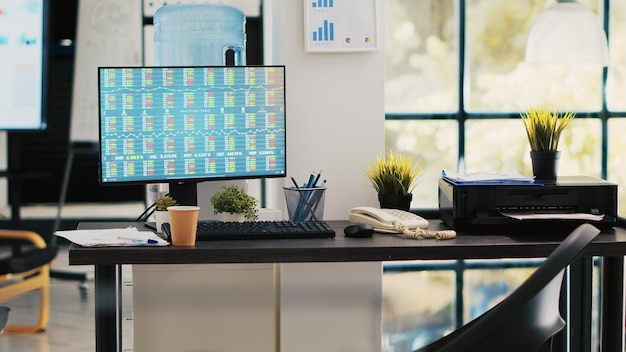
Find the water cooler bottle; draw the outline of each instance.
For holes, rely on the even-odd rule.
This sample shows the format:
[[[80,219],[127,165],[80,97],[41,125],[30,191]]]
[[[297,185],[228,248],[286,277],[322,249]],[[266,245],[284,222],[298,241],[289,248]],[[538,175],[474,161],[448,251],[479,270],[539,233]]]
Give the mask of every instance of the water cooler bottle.
[[[245,15],[235,7],[219,4],[176,4],[160,7],[154,15],[155,36],[155,62],[157,66],[227,65],[227,53],[232,51],[234,58],[234,65],[246,65],[245,48],[246,41],[245,26]]]

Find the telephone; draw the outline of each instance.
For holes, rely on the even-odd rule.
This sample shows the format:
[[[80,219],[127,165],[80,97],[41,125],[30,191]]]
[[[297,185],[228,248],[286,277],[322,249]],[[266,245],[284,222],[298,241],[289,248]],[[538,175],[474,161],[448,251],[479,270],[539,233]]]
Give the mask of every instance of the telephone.
[[[418,228],[427,229],[429,224],[428,221],[419,216],[412,213],[396,209],[383,209],[371,207],[357,207],[350,210],[349,221],[353,223],[367,223],[372,225],[377,232],[392,233],[398,233],[398,231],[394,229],[393,222],[399,222],[408,228],[414,230]]]

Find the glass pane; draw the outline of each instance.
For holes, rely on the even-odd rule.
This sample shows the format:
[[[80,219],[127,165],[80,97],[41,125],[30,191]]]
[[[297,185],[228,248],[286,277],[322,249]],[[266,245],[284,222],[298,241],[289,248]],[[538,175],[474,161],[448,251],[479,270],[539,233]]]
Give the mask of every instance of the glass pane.
[[[530,161],[530,148],[521,119],[504,120],[500,119],[490,120],[471,120],[466,122],[466,147],[465,168],[467,172],[506,172],[515,170],[524,175],[532,175],[532,169]],[[575,118],[562,133],[559,145],[561,152],[558,171],[558,175],[586,175],[600,178],[601,172],[601,122],[597,119]]]
[[[609,23],[609,47],[610,63],[608,71],[607,92],[607,105],[609,110],[618,111],[626,111],[626,62],[624,59],[626,55],[626,47],[624,39],[626,36],[626,21],[623,20],[626,18],[626,2],[622,0],[611,0],[610,4]]]
[[[464,323],[471,321],[482,314],[505,298],[520,285],[534,272],[535,268],[509,268],[505,269],[496,269],[466,270],[464,275],[465,283],[465,288],[463,294],[465,306],[464,307]]]
[[[455,276],[453,271],[415,271],[400,273],[386,273],[383,277],[382,319],[383,321],[382,352],[407,352],[412,351],[434,340],[443,336],[454,329]]]
[[[443,169],[456,170],[458,155],[458,122],[451,120],[417,120],[409,121],[387,120],[385,124],[385,150],[392,150],[421,159],[426,164],[426,170],[413,193],[412,208],[438,208],[437,192],[438,188],[437,183]]]
[[[584,175],[601,178],[602,133],[602,125],[600,119],[594,119],[576,118],[566,129],[563,133],[558,147],[563,151],[559,162],[559,175]]]
[[[454,0],[388,0],[386,4],[386,27],[385,50],[386,57],[385,70],[385,98],[387,113],[412,112],[456,112],[458,104],[458,44],[456,26]]]
[[[626,216],[626,153],[623,152],[626,150],[626,140],[623,136],[623,132],[626,128],[626,119],[622,118],[611,118],[608,123],[608,160],[607,177],[609,181],[614,182],[618,184],[618,208],[620,216]]]
[[[525,48],[527,37],[534,22],[547,5],[555,1],[533,0],[472,0],[467,2],[466,45],[466,78],[468,82],[465,98],[466,110],[472,112],[488,112],[519,111],[530,105],[545,104],[561,109],[580,111],[599,111],[601,107],[602,68],[583,65],[541,65],[524,63]],[[579,1],[597,12],[597,0]]]
[[[517,171],[524,175],[531,175],[528,141],[521,120],[507,120],[495,119],[493,120],[469,120],[466,124],[465,171],[470,172],[507,172],[513,170]]]

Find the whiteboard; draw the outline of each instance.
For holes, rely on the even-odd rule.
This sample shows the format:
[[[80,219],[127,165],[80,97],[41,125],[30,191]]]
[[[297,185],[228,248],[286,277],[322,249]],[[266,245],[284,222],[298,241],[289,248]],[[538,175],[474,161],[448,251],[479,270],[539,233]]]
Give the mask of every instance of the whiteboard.
[[[72,101],[70,135],[70,142],[98,142],[98,74],[97,67],[102,66],[141,66],[143,61],[142,53],[143,49],[142,30],[142,5],[141,1],[115,0],[79,0],[78,7],[78,17]]]

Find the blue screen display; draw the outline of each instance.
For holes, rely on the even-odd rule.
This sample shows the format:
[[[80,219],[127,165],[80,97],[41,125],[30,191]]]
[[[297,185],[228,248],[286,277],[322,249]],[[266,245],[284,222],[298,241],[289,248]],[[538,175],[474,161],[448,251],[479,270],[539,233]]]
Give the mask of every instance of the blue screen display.
[[[286,172],[285,87],[285,66],[212,66],[208,67],[100,67],[99,73],[100,184],[139,183],[160,183],[178,181],[198,181],[221,179],[284,177]]]
[[[0,89],[0,130],[43,130],[47,128],[46,115],[47,54],[48,10],[48,0],[0,0],[0,82],[2,82]]]

